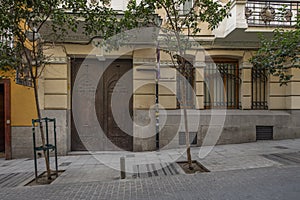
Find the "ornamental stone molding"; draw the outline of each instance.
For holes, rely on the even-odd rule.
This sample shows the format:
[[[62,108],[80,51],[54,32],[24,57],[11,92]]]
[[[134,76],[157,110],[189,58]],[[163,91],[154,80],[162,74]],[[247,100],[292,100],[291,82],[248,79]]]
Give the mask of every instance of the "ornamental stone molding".
[[[67,64],[68,60],[67,57],[51,57],[47,59],[46,62],[46,63],[51,64],[49,63],[54,64]]]

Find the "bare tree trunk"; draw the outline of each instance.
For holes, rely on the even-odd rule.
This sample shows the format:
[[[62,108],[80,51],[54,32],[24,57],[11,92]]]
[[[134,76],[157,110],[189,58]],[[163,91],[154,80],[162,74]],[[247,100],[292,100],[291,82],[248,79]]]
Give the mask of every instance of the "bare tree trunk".
[[[40,119],[42,118],[40,109],[39,102],[38,90],[36,82],[36,78],[33,74],[31,69],[31,73],[33,82],[34,92],[36,107],[37,111],[38,119]],[[48,156],[45,149],[43,151],[45,161],[47,176],[48,180],[52,179],[51,178],[51,173],[49,161]],[[42,144],[43,148],[45,148],[45,144],[46,144],[45,140],[45,136],[43,126],[43,125],[40,121],[39,126],[40,132]]]
[[[188,80],[184,79],[186,80],[181,80],[181,87],[182,97],[181,95],[182,100],[184,116],[184,121],[185,133],[186,143],[187,157],[188,165],[189,169],[193,169],[192,164],[191,154],[190,147],[190,143],[189,130],[188,126],[187,111],[186,106],[187,108],[186,101],[186,85],[187,87],[186,81]],[[182,66],[185,67],[185,64]]]
[[[174,16],[175,18],[174,21],[170,20],[170,23],[173,31],[174,31],[176,39],[179,49],[179,55],[180,57],[177,56],[177,62],[179,65],[178,71],[183,72],[181,75],[185,78],[184,74],[186,74],[186,62],[183,57],[183,52],[181,48],[180,50],[181,44],[181,40],[179,35],[178,28],[179,17],[176,13],[177,8],[175,6],[173,1],[172,4],[172,8],[175,14],[175,16],[163,2],[157,1],[163,8],[165,10],[168,17],[170,19]],[[192,164],[192,162],[190,148],[189,134],[188,123],[186,105],[186,86],[185,82],[186,80],[182,81],[180,81],[181,87],[181,95],[182,93],[181,99],[182,103],[184,106],[183,110],[184,112],[184,118],[185,132],[186,140],[187,156],[188,164],[190,169],[193,169]],[[195,5],[194,3],[193,8]],[[179,69],[182,68],[183,66],[183,69]]]

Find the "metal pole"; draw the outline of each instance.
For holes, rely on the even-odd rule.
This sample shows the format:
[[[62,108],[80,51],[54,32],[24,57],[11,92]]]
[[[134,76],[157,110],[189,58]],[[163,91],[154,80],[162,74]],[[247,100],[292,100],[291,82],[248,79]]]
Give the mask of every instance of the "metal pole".
[[[35,181],[38,182],[37,179],[37,175],[38,177],[37,172],[37,163],[36,150],[36,146],[35,133],[35,129],[34,124],[35,126],[35,122],[36,121],[32,120],[32,129],[33,137],[33,141],[34,149],[33,147],[34,153],[34,161],[35,175]]]
[[[156,122],[156,148],[159,149],[159,105],[158,90],[159,92],[158,88],[159,87],[158,85],[158,81],[156,81],[156,108],[155,112]]]
[[[156,122],[156,148],[159,149],[159,118],[159,86],[160,70],[160,54],[159,43],[157,46],[157,61],[156,78],[156,108],[155,112]]]
[[[58,167],[57,152],[57,144],[56,129],[56,120],[54,117],[53,121],[54,125],[54,141],[55,155],[55,163],[56,173],[56,177],[58,177]]]
[[[123,157],[120,157],[120,167],[121,179],[125,179],[126,175],[125,166],[125,157],[121,156]]]
[[[49,139],[48,124],[48,118],[43,119],[45,120],[46,126],[46,141],[47,155],[48,161],[50,164],[49,150],[48,146],[49,148]],[[42,123],[42,118],[41,121],[40,123]]]

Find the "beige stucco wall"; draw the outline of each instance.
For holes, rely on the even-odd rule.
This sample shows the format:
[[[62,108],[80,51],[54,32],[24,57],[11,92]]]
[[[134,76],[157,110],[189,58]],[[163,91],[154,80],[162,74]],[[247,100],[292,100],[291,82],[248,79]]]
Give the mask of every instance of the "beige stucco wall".
[[[285,85],[280,86],[279,82],[278,77],[271,76],[270,79],[270,109],[299,109],[300,107],[300,103],[299,99],[300,94],[299,90],[300,84],[300,70],[298,69],[290,69],[288,73],[292,74],[293,76],[291,80]]]
[[[137,50],[133,52],[133,74],[134,98],[133,107],[136,109],[148,109],[151,107],[155,106],[155,95],[156,73],[157,66],[156,57],[156,49],[143,49],[141,50]],[[159,102],[160,106],[166,109],[175,109],[177,105],[176,94],[176,70],[169,66],[172,65],[171,60],[169,55],[163,52],[161,54],[160,78],[159,83]]]
[[[93,45],[65,45],[65,47],[59,46],[50,49],[47,53],[53,57],[52,62],[46,66],[39,82],[39,89],[41,97],[40,103],[42,108],[47,109],[68,109],[70,102],[70,82],[67,55],[80,56],[93,52]],[[195,81],[196,109],[204,109],[204,80],[203,76],[205,64],[205,59],[214,58],[234,58],[239,61],[240,73],[242,81],[240,87],[240,98],[242,109],[251,109],[251,70],[252,66],[249,62],[249,58],[253,55],[253,51],[233,50],[207,50],[206,52],[202,51],[195,51]],[[124,48],[121,52],[127,52],[126,55],[132,55],[133,63],[134,109],[147,109],[155,105],[155,79],[156,75],[155,70],[157,66],[156,59],[156,50],[148,48],[139,50],[129,53]],[[268,105],[269,109],[300,109],[300,93],[298,88],[300,87],[300,69],[292,69],[291,72],[294,76],[288,86],[280,86],[277,77],[270,76],[268,88]],[[161,65],[159,87],[159,99],[161,106],[167,109],[177,109],[176,91],[177,89],[176,77],[177,71],[173,68],[169,68],[172,64],[171,60],[168,54],[161,52]],[[110,52],[110,56],[118,56],[113,53]],[[154,71],[149,71],[150,68]]]
[[[300,74],[300,69],[291,69],[290,72],[293,76],[289,84],[290,89],[287,91],[290,93],[287,93],[287,101],[290,106],[290,109],[300,109]]]
[[[68,81],[68,62],[66,48],[63,46],[48,47],[45,53],[49,56],[49,61],[46,65],[44,70],[40,79],[39,91],[41,96],[41,108],[44,109],[63,109],[63,110],[68,108],[68,92],[69,88]]]
[[[300,80],[300,70],[294,70],[290,72],[295,75],[292,80],[287,86],[280,86],[277,77],[270,76],[269,82],[267,86],[267,96],[268,106],[270,110],[291,109],[298,109],[300,104],[298,95],[300,94],[298,89],[300,85],[298,81]],[[240,87],[240,93],[241,109],[251,109],[251,83],[251,70],[252,66],[249,62],[249,60],[253,54],[253,51],[231,50],[208,50],[206,53],[206,57],[219,58],[233,58],[239,61],[240,72],[242,81]],[[203,63],[203,53],[196,56],[195,64],[196,70],[195,84],[196,102],[196,109],[204,109],[204,100]],[[150,73],[137,72],[134,77],[137,79],[151,79],[153,84],[138,91],[145,94],[147,93],[150,95],[146,104],[145,96],[140,96],[145,100],[141,101],[136,101],[136,108],[148,108],[148,106],[154,104],[154,100],[153,96],[155,91],[155,73],[149,74]],[[160,97],[162,105],[163,104],[168,101],[168,105],[164,105],[165,108],[172,109],[176,109],[176,101],[174,95],[169,96]],[[168,83],[168,88],[176,88],[176,82],[173,78],[176,74],[167,69],[162,68],[161,72],[162,76],[161,84],[163,84],[163,78],[164,74],[168,78],[174,80],[174,82]],[[140,50],[139,55],[140,58],[145,56],[144,52]],[[169,55],[162,55],[163,58],[167,59]],[[155,68],[155,63],[153,63],[152,68]],[[160,90],[160,96],[164,90]],[[141,103],[145,105],[137,105]],[[138,100],[139,97],[135,98]]]

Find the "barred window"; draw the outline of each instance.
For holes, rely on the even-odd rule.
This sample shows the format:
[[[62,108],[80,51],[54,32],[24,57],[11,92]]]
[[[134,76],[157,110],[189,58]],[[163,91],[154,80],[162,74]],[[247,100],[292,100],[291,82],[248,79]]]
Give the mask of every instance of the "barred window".
[[[209,108],[222,108],[239,109],[239,96],[240,80],[239,73],[238,62],[234,60],[225,60],[221,61],[209,62],[207,63],[204,72],[204,77],[205,81],[204,92],[205,96],[204,101],[204,107],[208,109]]]
[[[254,109],[268,109],[267,98],[267,87],[268,79],[267,74],[265,69],[261,69],[256,67],[254,67],[251,69],[252,87],[252,103],[251,108]]]

